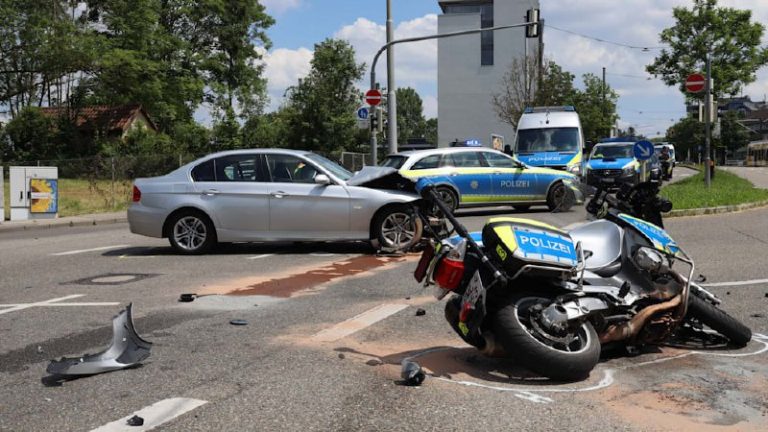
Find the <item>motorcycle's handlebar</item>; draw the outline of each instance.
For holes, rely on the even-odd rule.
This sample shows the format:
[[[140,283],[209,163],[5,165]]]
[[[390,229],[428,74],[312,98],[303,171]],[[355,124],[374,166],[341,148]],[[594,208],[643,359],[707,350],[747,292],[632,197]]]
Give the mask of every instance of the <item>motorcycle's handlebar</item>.
[[[467,241],[468,246],[481,257],[482,263],[488,267],[493,273],[496,280],[506,284],[506,278],[503,273],[495,266],[477,243],[473,239],[465,227],[453,214],[450,208],[444,203],[433,184],[424,184],[420,190],[421,197],[426,201],[432,203],[437,206],[444,216],[453,226],[457,234]]]

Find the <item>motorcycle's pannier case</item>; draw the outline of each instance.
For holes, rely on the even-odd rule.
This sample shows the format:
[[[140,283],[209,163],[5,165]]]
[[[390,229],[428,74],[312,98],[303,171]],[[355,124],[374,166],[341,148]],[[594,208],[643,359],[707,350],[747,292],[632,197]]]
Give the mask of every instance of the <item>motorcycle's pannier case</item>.
[[[570,274],[577,265],[578,261],[576,246],[570,236],[565,232],[547,224],[533,220],[512,218],[491,218],[482,230],[482,239],[486,250],[502,267],[509,277],[515,277],[524,266],[529,266],[525,274],[553,277],[565,277]]]

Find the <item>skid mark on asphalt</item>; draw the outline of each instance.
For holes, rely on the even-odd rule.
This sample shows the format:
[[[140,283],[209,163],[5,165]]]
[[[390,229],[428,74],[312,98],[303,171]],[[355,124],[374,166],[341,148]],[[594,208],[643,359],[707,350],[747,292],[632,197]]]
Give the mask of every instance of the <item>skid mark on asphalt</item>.
[[[238,296],[263,295],[281,298],[288,298],[303,293],[311,292],[326,284],[345,278],[366,276],[375,271],[380,270],[390,264],[405,262],[417,258],[412,256],[398,257],[387,257],[365,255],[354,257],[340,261],[334,261],[297,268],[293,268],[290,273],[276,274],[253,278],[247,278],[230,281],[224,284],[208,287],[199,291],[198,294],[218,294]]]

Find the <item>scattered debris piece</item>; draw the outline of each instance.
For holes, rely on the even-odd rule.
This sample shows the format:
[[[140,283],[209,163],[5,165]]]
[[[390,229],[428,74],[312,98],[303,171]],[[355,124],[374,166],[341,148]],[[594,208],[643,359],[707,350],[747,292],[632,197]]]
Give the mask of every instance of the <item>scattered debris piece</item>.
[[[408,296],[404,298],[407,300],[410,300],[411,298],[412,297]],[[765,295],[768,297],[768,294]]]
[[[230,321],[231,326],[232,325],[239,326],[244,326],[248,325],[248,321],[243,319],[234,319]]]
[[[194,301],[197,296],[197,294],[193,293],[186,293],[180,295],[179,302],[190,302]]]
[[[143,418],[137,415],[132,416],[134,417],[129,418],[126,422],[128,426],[143,426],[144,422]]]
[[[731,295],[731,293],[732,292],[728,291],[727,290],[726,295]]]
[[[756,318],[764,318],[765,316],[765,314],[761,313],[755,313],[750,315],[750,316]]]
[[[425,379],[426,375],[419,364],[415,362],[411,361],[406,358],[402,360],[401,378],[404,380],[404,384],[410,386],[420,386]]]
[[[338,356],[339,359],[345,359],[345,355],[343,353],[339,353]]]
[[[426,314],[426,311],[424,309],[420,308],[419,307],[416,311],[415,315],[418,316],[422,316]]]
[[[86,354],[82,356],[71,358],[62,357],[61,360],[51,360],[46,370],[50,374],[58,376],[92,375],[132,367],[149,357],[152,343],[141,338],[136,332],[132,318],[132,303],[113,318],[112,326],[114,331],[111,345],[105,350],[96,354]]]
[[[43,351],[42,346],[38,346],[37,348],[37,352],[39,353],[43,353]]]
[[[768,293],[765,293],[765,297],[768,298]]]
[[[373,359],[366,361],[366,365],[373,366],[379,366],[384,364],[381,360]]]
[[[699,275],[695,281],[695,282],[700,283],[706,282],[707,278],[707,277],[701,274],[699,274]]]

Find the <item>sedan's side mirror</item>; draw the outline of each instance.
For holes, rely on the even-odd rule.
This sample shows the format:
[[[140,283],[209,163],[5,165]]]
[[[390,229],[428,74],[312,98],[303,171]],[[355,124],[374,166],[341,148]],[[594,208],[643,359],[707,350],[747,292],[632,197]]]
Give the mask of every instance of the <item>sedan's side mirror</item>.
[[[324,185],[328,185],[332,184],[330,179],[327,175],[318,173],[315,177],[313,181],[317,184]]]

